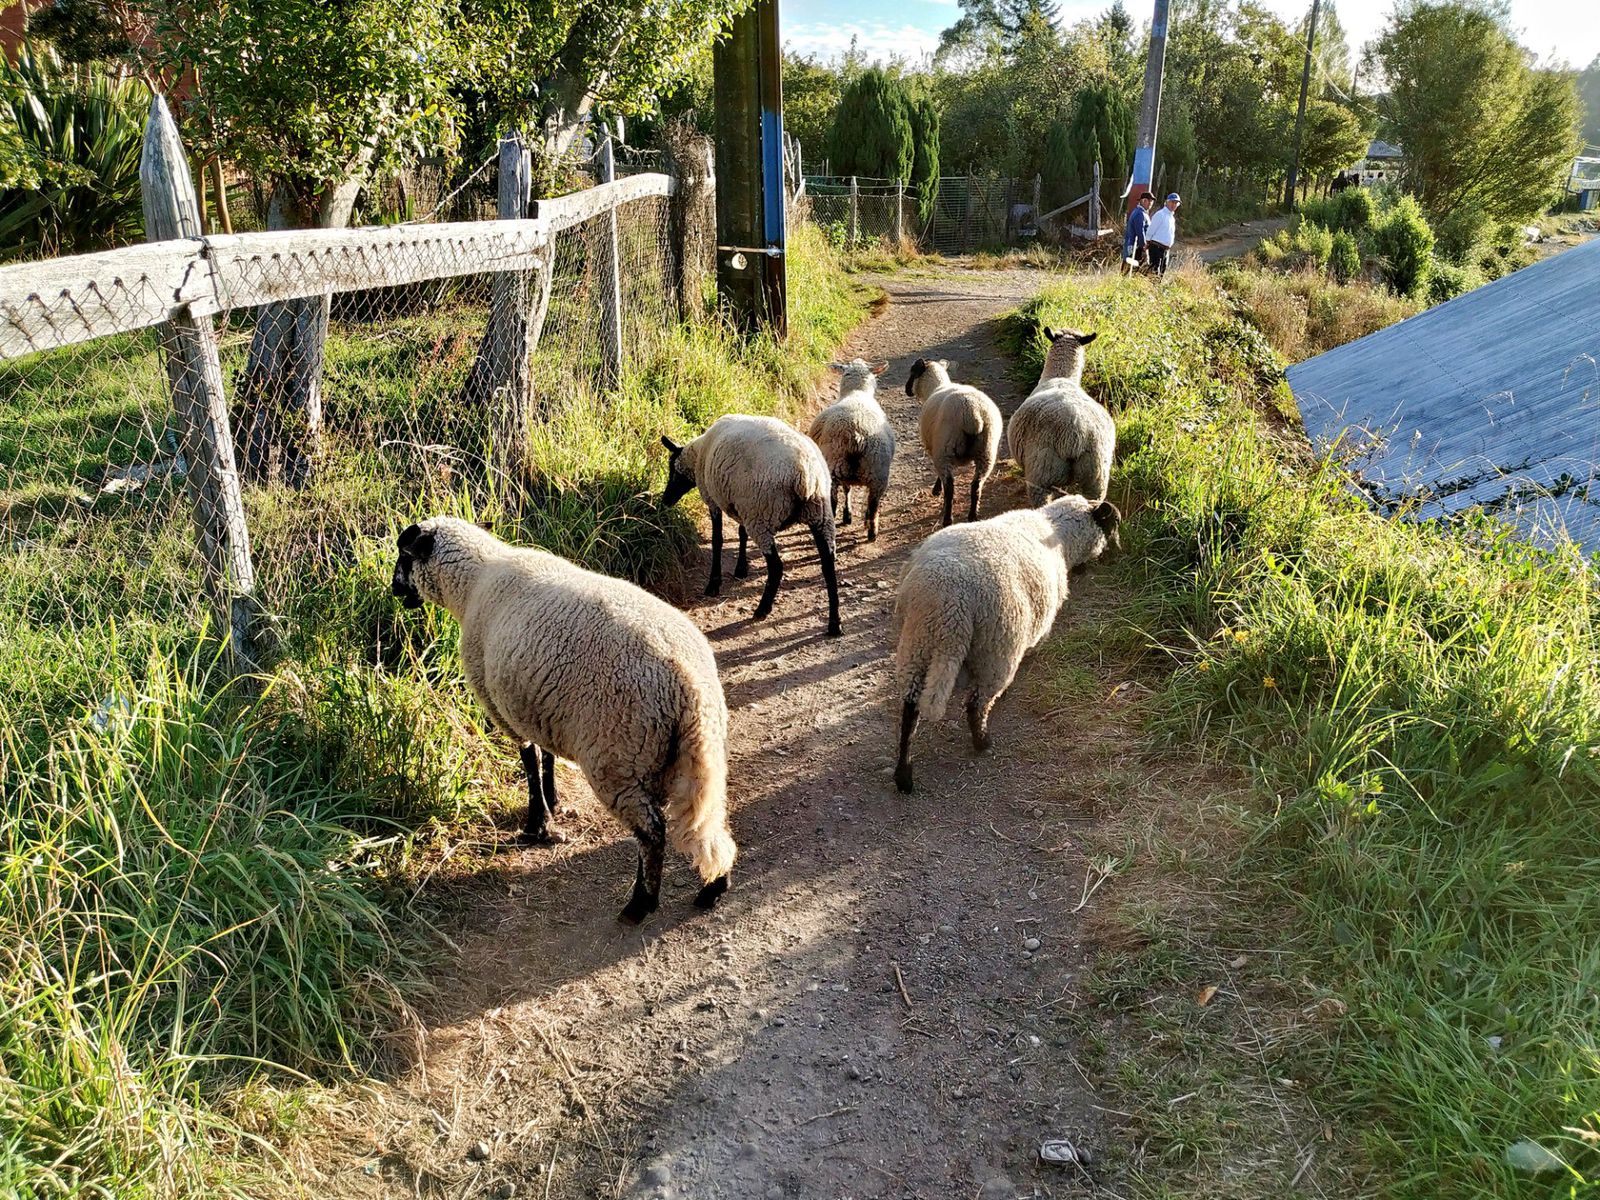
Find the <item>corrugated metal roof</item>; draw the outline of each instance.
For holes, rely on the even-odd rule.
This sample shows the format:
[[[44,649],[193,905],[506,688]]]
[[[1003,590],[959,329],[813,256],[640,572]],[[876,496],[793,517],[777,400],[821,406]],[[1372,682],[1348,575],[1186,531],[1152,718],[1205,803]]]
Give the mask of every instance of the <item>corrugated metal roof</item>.
[[[1380,139],[1375,139],[1370,142],[1367,152],[1367,158],[1404,158],[1404,151],[1398,146]]]
[[[1476,505],[1499,512],[1544,545],[1569,537],[1590,552],[1600,551],[1600,239],[1594,239],[1387,328],[1290,368],[1287,374],[1308,433],[1321,451],[1341,442],[1340,453],[1364,446],[1354,465],[1369,492],[1385,503],[1416,498],[1420,517],[1455,513]]]

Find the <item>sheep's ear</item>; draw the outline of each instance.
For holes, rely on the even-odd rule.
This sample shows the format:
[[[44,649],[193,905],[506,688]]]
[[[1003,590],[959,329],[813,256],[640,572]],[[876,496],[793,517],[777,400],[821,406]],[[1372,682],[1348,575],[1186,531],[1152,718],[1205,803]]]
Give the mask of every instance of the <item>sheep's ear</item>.
[[[683,449],[682,445],[675,442],[668,436],[664,435],[660,438],[662,443],[671,453],[675,454]]]
[[[413,523],[400,532],[398,537],[397,544],[399,550],[406,551],[412,546],[421,534],[421,530],[419,524]]]
[[[912,366],[905,387],[905,391],[908,396],[915,394],[915,385],[918,379],[927,371],[928,361],[923,358],[918,358]]]
[[[413,525],[412,530],[417,530],[417,535],[408,543],[402,545],[401,549],[414,563],[426,562],[431,556],[435,548],[435,536],[432,531],[422,532]]]
[[[880,376],[886,372],[890,364],[886,361],[882,361],[871,365],[870,370],[874,376]]]
[[[1099,528],[1108,535],[1116,531],[1122,519],[1119,509],[1109,501],[1103,501],[1091,511],[1091,517]]]
[[[829,369],[835,373],[842,374],[847,370],[847,364],[835,361],[828,364]]]
[[[1094,341],[1098,335],[1097,331],[1084,334],[1079,334],[1077,340],[1080,345],[1086,345]]]
[[[1048,326],[1044,326],[1042,331],[1047,340],[1054,342],[1061,336],[1060,332]]]

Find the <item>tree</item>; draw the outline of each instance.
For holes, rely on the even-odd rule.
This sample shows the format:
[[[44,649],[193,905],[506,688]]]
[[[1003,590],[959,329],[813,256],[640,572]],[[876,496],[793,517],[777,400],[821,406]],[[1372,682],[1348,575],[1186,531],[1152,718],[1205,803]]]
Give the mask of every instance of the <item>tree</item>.
[[[926,87],[918,87],[911,96],[910,111],[913,145],[913,162],[910,180],[917,198],[919,220],[925,225],[932,214],[938,191],[940,164],[940,139],[941,135],[939,114]]]
[[[1115,1],[1094,23],[1094,35],[1104,49],[1111,79],[1123,83],[1131,84],[1141,76],[1143,67],[1137,38],[1138,27],[1122,0]]]
[[[899,79],[878,67],[867,70],[846,89],[836,112],[829,142],[829,155],[834,174],[909,181],[915,156],[909,98]]]
[[[1135,132],[1133,112],[1120,91],[1104,85],[1084,89],[1078,93],[1074,115],[1066,131],[1065,146],[1071,171],[1070,180],[1086,187],[1092,177],[1094,162],[1101,163],[1103,178],[1119,181],[1129,173]]]
[[[785,127],[800,142],[805,154],[819,159],[826,153],[828,137],[844,86],[842,74],[814,57],[786,52],[783,57],[783,94]]]
[[[1598,55],[1578,77],[1578,88],[1585,115],[1582,136],[1585,142],[1591,145],[1600,145],[1600,55]]]
[[[1345,170],[1361,159],[1370,141],[1369,132],[1350,110],[1332,102],[1321,99],[1308,101],[1300,158],[1302,178],[1307,184]]]
[[[1492,12],[1469,4],[1415,0],[1397,10],[1377,44],[1376,55],[1389,89],[1383,105],[1388,130],[1405,152],[1402,180],[1435,220],[1447,217],[1458,205],[1477,204],[1495,221],[1520,221],[1541,212],[1566,175],[1580,144],[1578,94],[1570,74],[1535,69],[1531,54],[1515,42]]]
[[[962,53],[984,55],[995,49],[1005,55],[1013,54],[1031,29],[1042,27],[1054,29],[1059,17],[1059,7],[1055,0],[958,0],[963,16],[942,32],[937,55],[944,56]]]

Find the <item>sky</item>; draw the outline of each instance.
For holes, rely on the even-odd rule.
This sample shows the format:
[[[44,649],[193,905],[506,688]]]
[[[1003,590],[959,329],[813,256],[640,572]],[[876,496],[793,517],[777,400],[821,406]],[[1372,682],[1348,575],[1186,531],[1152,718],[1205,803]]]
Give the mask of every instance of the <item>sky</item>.
[[[887,59],[897,56],[913,60],[936,48],[939,33],[959,16],[956,0],[780,0],[781,35],[786,46],[831,58],[844,54],[854,36],[869,59]],[[1593,0],[1510,0],[1511,26],[1519,32],[1519,40],[1547,62],[1559,58],[1580,69],[1600,54],[1600,16],[1592,9]],[[1379,32],[1393,6],[1393,0],[1338,0],[1336,7],[1355,52]],[[1111,0],[1059,0],[1063,25],[1093,17],[1110,5]],[[1309,0],[1264,0],[1267,5],[1288,20],[1297,22],[1310,8]],[[1147,25],[1153,4],[1139,0],[1124,0],[1136,18]]]

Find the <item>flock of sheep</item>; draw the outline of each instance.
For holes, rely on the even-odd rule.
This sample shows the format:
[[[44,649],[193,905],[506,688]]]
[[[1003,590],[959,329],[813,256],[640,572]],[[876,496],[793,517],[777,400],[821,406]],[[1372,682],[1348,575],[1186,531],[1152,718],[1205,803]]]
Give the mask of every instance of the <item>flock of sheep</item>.
[[[619,919],[635,924],[657,908],[667,841],[693,861],[703,882],[694,904],[709,909],[727,889],[737,849],[726,820],[727,709],[712,650],[705,636],[682,612],[630,583],[592,572],[545,551],[513,547],[470,522],[442,516],[409,526],[400,534],[392,590],[411,609],[429,600],[448,609],[461,625],[460,653],[468,682],[494,724],[521,745],[530,796],[522,839],[536,845],[564,840],[548,823],[555,808],[554,757],[578,763],[597,797],[632,830],[640,846],[634,888]],[[975,750],[987,749],[989,712],[1013,679],[1023,655],[1045,637],[1067,597],[1069,575],[1118,545],[1119,512],[1105,499],[1116,438],[1114,420],[1081,386],[1085,348],[1096,335],[1045,330],[1052,343],[1039,384],[1010,420],[1010,446],[1035,507],[977,520],[982,489],[996,462],[1004,420],[995,402],[975,387],[951,381],[946,361],[917,360],[905,389],[920,400],[920,435],[944,504],[943,527],[915,549],[896,598],[897,683],[902,705],[896,784],[902,792],[914,786],[909,744],[922,715],[937,721],[955,692],[962,691]],[[685,446],[663,437],[670,456],[664,505],[698,488],[711,516],[712,550],[708,596],[721,592],[724,513],[740,527],[736,579],[749,574],[748,544],[752,537],[766,562],[766,583],[753,617],[769,615],[784,572],[775,535],[802,522],[814,538],[828,595],[828,635],[840,635],[834,518],[843,492],[843,525],[852,522],[850,489],[866,488],[865,537],[873,540],[896,446],[891,425],[876,397],[877,378],[888,365],[840,364],[839,399],[815,418],[808,437],[773,418],[728,414]],[[967,525],[951,527],[956,467],[972,467]]]

